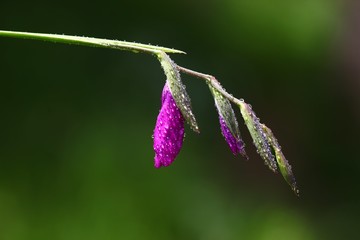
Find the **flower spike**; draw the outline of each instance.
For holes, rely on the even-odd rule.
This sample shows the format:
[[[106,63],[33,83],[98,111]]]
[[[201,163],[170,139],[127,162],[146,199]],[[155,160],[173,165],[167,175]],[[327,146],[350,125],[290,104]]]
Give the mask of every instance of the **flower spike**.
[[[214,98],[219,117],[221,130],[224,137],[234,155],[240,154],[247,158],[235,115],[230,103],[230,101],[239,106],[243,118],[252,138],[257,151],[270,169],[275,172],[279,170],[285,180],[291,187],[295,194],[299,196],[299,191],[297,185],[291,166],[285,157],[277,140],[270,129],[260,122],[260,120],[252,109],[250,104],[245,103],[243,99],[237,99],[223,88],[214,76],[191,70],[180,66],[171,60],[167,53],[184,53],[183,51],[146,44],[142,44],[131,42],[74,36],[25,32],[7,31],[0,30],[0,36],[29,39],[40,40],[70,44],[75,44],[93,47],[100,47],[131,51],[135,53],[140,52],[150,54],[157,57],[163,69],[167,79],[162,93],[162,105],[157,119],[153,137],[154,141],[153,147],[155,152],[155,167],[169,166],[180,152],[184,138],[184,122],[186,121],[192,130],[198,133],[200,132],[195,116],[192,111],[191,102],[185,86],[181,81],[180,72],[205,80],[209,87]]]
[[[153,137],[154,137],[154,143],[153,147],[155,152],[154,166],[157,168],[164,166],[169,166],[173,162],[180,151],[183,143],[184,135],[184,119],[180,110],[177,106],[168,85],[168,82],[166,82],[162,94],[162,106],[159,115],[158,115]]]

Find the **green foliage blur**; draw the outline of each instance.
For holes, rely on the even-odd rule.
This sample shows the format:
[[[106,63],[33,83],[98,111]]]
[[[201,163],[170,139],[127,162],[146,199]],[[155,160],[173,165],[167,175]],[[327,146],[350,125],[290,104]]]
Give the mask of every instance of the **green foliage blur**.
[[[299,1],[283,0],[159,1],[20,1],[2,0],[0,4],[0,29],[7,30],[67,34],[141,42],[184,50],[188,55],[172,55],[173,60],[181,66],[216,76],[228,91],[251,104],[263,123],[272,129],[293,169],[300,189],[300,198],[296,197],[279,174],[273,174],[260,159],[237,109],[237,115],[250,161],[234,157],[221,135],[216,110],[208,88],[203,81],[183,75],[201,131],[199,136],[187,128],[183,149],[173,164],[167,168],[157,169],[153,167],[152,133],[160,105],[160,97],[165,77],[158,61],[149,55],[25,40],[0,38],[1,99],[0,138],[0,240],[45,240],[180,239],[228,240],[237,239],[275,240],[356,239],[360,212],[359,183],[360,158],[356,151],[359,147],[359,100],[356,75],[344,73],[341,60],[343,49],[341,40],[347,25],[342,12],[344,7],[331,0],[309,0]]]

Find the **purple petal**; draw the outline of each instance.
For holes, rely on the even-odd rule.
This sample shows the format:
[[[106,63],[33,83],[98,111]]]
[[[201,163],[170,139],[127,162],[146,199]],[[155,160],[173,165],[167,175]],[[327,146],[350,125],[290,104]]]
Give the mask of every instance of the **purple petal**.
[[[226,124],[226,123],[223,118],[219,114],[220,125],[222,133],[231,150],[234,155],[240,154],[247,158],[246,152],[245,151],[245,147],[243,141],[240,139],[235,138]]]
[[[175,101],[166,82],[162,94],[162,106],[159,115],[158,114],[156,125],[154,131],[154,143],[153,147],[155,152],[154,167],[159,168],[162,166],[169,166],[174,160],[180,151],[181,149],[184,137],[184,119],[179,109],[176,105]]]

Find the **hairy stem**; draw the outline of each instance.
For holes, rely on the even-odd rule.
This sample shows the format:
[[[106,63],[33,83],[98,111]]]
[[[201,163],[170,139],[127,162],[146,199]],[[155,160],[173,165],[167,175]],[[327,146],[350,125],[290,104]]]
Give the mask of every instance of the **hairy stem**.
[[[53,42],[60,43],[72,44],[88,46],[95,47],[110,48],[114,49],[145,53],[156,54],[160,51],[168,53],[185,53],[179,50],[151,45],[147,44],[142,44],[131,42],[94,38],[74,36],[54,34],[33,33],[27,32],[5,31],[0,30],[0,36],[7,37],[29,39],[40,40]]]
[[[144,44],[122,41],[97,38],[82,37],[65,35],[56,34],[36,33],[24,32],[10,31],[6,31],[0,30],[0,37],[7,37],[29,39],[48,41],[58,43],[74,44],[79,45],[94,47],[110,48],[114,49],[153,54],[159,56],[159,53],[163,52],[166,53],[185,53],[185,52],[178,50],[170,48],[155,46],[148,44]],[[234,97],[226,91],[215,77],[210,75],[201,73],[176,65],[177,69],[181,72],[191,75],[195,77],[204,79],[205,80],[225,97],[240,107],[243,103],[243,101]]]
[[[225,97],[231,101],[235,104],[241,107],[244,103],[243,99],[238,99],[236,98],[225,90],[221,85],[217,79],[213,76],[211,75],[205,74],[188,69],[177,65],[177,68],[179,71],[192,76],[203,79],[209,84],[222,94]]]
[[[146,44],[142,44],[131,42],[104,39],[65,35],[55,34],[33,33],[29,32],[7,31],[0,30],[0,37],[6,37],[28,39],[47,41],[58,43],[72,44],[95,47],[109,48],[113,49],[130,51],[135,52],[139,52],[146,53],[154,55],[159,56],[160,53],[186,53],[179,50]],[[237,105],[241,107],[243,106],[243,100],[235,98],[224,89],[214,76],[209,75],[198,72],[176,65],[177,69],[181,72],[206,80],[208,84],[209,84],[221,93],[225,97]]]

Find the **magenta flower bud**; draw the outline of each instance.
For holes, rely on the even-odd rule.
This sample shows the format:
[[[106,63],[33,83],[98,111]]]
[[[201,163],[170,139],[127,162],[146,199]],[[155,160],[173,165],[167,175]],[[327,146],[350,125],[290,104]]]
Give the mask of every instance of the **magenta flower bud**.
[[[157,168],[164,166],[169,166],[173,162],[180,151],[183,143],[184,135],[184,119],[179,108],[177,106],[170,90],[166,82],[162,94],[162,106],[159,114],[157,118],[156,124],[153,137],[154,139],[154,143],[153,147],[155,152],[154,166]]]
[[[228,99],[224,98],[220,92],[210,85],[209,86],[210,90],[214,98],[216,107],[219,115],[220,125],[221,131],[233,154],[236,155],[241,154],[244,158],[249,159],[245,151],[245,145],[241,138],[240,132],[236,118],[235,114]]]
[[[220,125],[222,133],[231,150],[234,155],[240,154],[246,158],[248,158],[245,151],[245,146],[241,138],[235,138],[233,134],[232,134],[225,121],[222,117],[223,116],[219,115]]]

